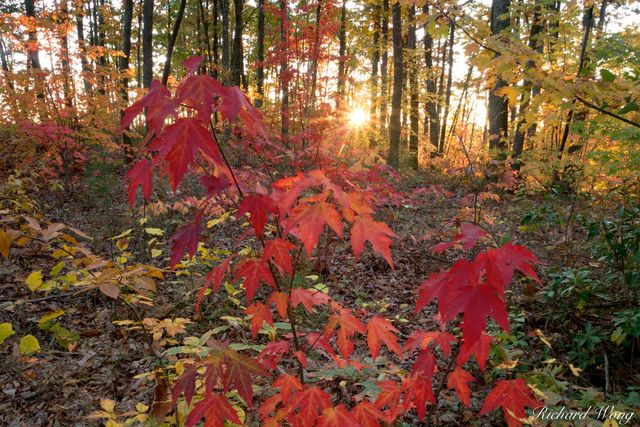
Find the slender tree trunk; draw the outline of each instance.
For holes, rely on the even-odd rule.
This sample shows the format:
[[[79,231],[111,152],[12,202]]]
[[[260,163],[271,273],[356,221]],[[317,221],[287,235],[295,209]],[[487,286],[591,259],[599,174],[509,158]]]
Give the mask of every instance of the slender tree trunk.
[[[59,5],[59,9],[58,26],[60,46],[60,59],[63,75],[63,91],[65,103],[65,107],[69,109],[73,107],[73,98],[72,87],[73,83],[71,80],[72,76],[70,64],[68,36],[68,31],[70,30],[68,5],[67,0],[60,0]]]
[[[444,149],[446,134],[447,123],[450,106],[453,62],[453,53],[455,30],[455,22],[451,20],[450,24],[447,61],[448,67],[448,73],[445,94],[444,111],[442,119],[441,133],[439,143],[438,152],[441,156],[444,152]]]
[[[167,53],[165,61],[162,79],[162,84],[166,86],[171,69],[171,63],[173,52],[178,35],[181,23],[183,18],[186,5],[186,0],[181,0],[176,18],[168,45]]]
[[[388,93],[388,58],[389,36],[389,9],[390,7],[389,0],[383,0],[382,21],[382,35],[381,58],[381,84],[380,99],[380,118],[379,120],[381,133],[386,134],[387,126]]]
[[[223,81],[229,81],[230,53],[229,28],[229,0],[219,0],[219,7],[221,19],[221,41],[222,39],[221,48],[222,49],[221,56],[221,64],[223,72]]]
[[[124,0],[123,4],[122,25],[122,51],[123,55],[119,59],[119,69],[121,77],[121,96],[125,105],[127,105],[129,100],[128,92],[129,80],[127,75],[130,63],[131,49],[131,39],[133,12],[133,0]],[[128,128],[122,132],[122,140],[125,157],[125,162],[129,163],[132,157],[131,148],[131,139],[128,133]],[[121,110],[121,119],[124,114],[124,110]]]
[[[289,132],[289,79],[287,75],[288,63],[287,23],[288,15],[287,0],[279,0],[281,17],[280,22],[280,53],[281,57],[280,70],[281,102],[281,131],[282,139],[285,140]]]
[[[37,33],[34,29],[28,33],[29,43],[27,49],[27,67],[36,70],[41,68],[40,63],[38,42]],[[28,18],[36,19],[35,11],[35,7],[34,0],[25,0],[25,13]]]
[[[213,72],[212,74],[213,78],[218,79],[219,77],[220,60],[219,53],[219,5],[218,0],[212,0],[212,35],[213,65]]]
[[[139,10],[137,18],[137,32],[136,55],[136,84],[138,88],[142,88],[142,12],[143,11]]]
[[[323,0],[318,0],[315,13],[315,30],[313,44],[313,54],[311,62],[311,86],[310,90],[311,106],[311,112],[315,112],[317,93],[316,95],[317,87],[318,68],[321,42],[321,24]]]
[[[417,168],[418,164],[418,152],[419,124],[419,97],[417,57],[416,22],[416,9],[415,5],[411,5],[408,10],[409,24],[409,28],[407,38],[407,44],[408,52],[410,56],[407,62],[409,75],[408,80],[410,96],[410,124],[409,147],[411,163],[412,167]]]
[[[265,13],[264,8],[265,4],[265,0],[258,0],[257,34],[257,51],[256,88],[258,96],[255,102],[256,107],[262,107],[264,96],[264,62],[265,58],[264,55],[265,23]]]
[[[75,13],[76,19],[76,29],[78,41],[79,53],[81,63],[83,82],[85,94],[88,94],[92,92],[93,88],[88,76],[90,72],[89,63],[87,59],[87,50],[84,32],[84,20],[83,3],[76,0],[76,9]]]
[[[243,60],[243,46],[242,42],[243,22],[243,14],[244,0],[234,0],[234,8],[235,22],[233,42],[233,48],[231,62],[231,84],[233,85],[240,86],[242,81],[242,77],[244,73]]]
[[[392,17],[393,31],[392,35],[393,47],[393,56],[394,72],[391,116],[390,121],[390,140],[388,156],[387,160],[388,164],[396,168],[399,166],[399,157],[401,130],[401,113],[402,95],[403,73],[402,30],[401,26],[402,18],[402,11],[400,3],[396,1],[392,8]]]
[[[370,135],[370,140],[369,144],[372,148],[376,146],[377,142],[376,127],[376,114],[379,100],[378,87],[378,77],[380,62],[380,45],[381,9],[381,5],[377,2],[373,7],[373,34],[372,69],[370,87],[370,120],[372,131]]]
[[[143,38],[142,42],[143,66],[143,74],[142,78],[143,82],[143,87],[146,88],[150,87],[153,77],[153,47],[152,43],[153,31],[153,18],[154,0],[143,0]]]
[[[346,77],[345,67],[346,55],[346,21],[347,17],[346,0],[342,0],[339,36],[339,61],[338,65],[337,88],[336,109],[340,108],[345,91]]]
[[[523,92],[519,108],[519,117],[513,144],[513,158],[517,159],[521,156],[526,138],[530,138],[535,135],[536,127],[536,122],[531,123],[527,123],[525,116],[529,110],[532,97],[538,95],[540,91],[540,87],[537,83],[534,91],[534,82],[529,78],[525,78],[523,85]],[[531,49],[541,54],[543,50],[543,45],[541,37],[543,35],[544,25],[542,13],[542,0],[536,0],[533,20],[531,27],[528,45]],[[527,61],[526,68],[530,71],[536,67],[535,61],[531,59]],[[519,168],[519,161],[514,161],[514,167]]]
[[[0,37],[0,62],[5,80],[10,91],[14,91],[14,86],[13,81],[10,75],[10,70],[7,55],[5,48],[4,41],[2,37]]]
[[[433,62],[433,39],[428,30],[428,25],[426,21],[423,27],[424,33],[424,41],[425,63],[427,75],[426,84],[426,94],[427,98],[425,102],[426,123],[429,125],[425,127],[425,134],[428,128],[429,134],[429,140],[432,147],[431,156],[437,154],[439,144],[440,124],[436,101],[437,97],[436,81],[434,77]],[[429,15],[428,1],[423,7],[423,12],[425,16]]]
[[[106,47],[106,36],[104,18],[104,0],[100,0],[100,3],[98,7],[97,0],[94,6],[94,12],[96,16],[98,40],[98,45],[102,48],[101,53],[98,59],[98,64],[100,68],[100,83],[98,91],[103,96],[106,92],[106,83],[107,85],[106,73],[107,59],[105,45]]]
[[[504,137],[508,130],[508,103],[507,98],[495,93],[508,85],[499,75],[496,75],[496,82],[489,94],[489,104],[488,108],[489,122],[489,145],[491,150],[503,150],[505,147]],[[493,0],[491,11],[491,30],[493,35],[498,35],[505,31],[510,24],[509,16],[510,0]]]
[[[202,0],[198,0],[199,6],[199,13],[201,17],[202,27],[204,34],[205,45],[207,50],[207,67],[210,75],[212,75],[213,63],[213,56],[211,42],[209,35],[209,22],[207,18],[208,14],[208,5],[205,7]]]

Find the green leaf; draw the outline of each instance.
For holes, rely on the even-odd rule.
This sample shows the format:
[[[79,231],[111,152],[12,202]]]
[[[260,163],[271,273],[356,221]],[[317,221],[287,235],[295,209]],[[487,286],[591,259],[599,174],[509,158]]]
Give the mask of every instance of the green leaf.
[[[0,344],[1,344],[9,337],[15,334],[14,330],[13,332],[12,324],[10,323],[5,322],[0,324]]]
[[[34,271],[27,277],[26,282],[27,287],[32,291],[36,291],[43,283],[43,276],[41,271]]]
[[[616,76],[612,73],[609,71],[605,69],[600,69],[600,74],[603,80],[607,82],[612,82],[615,80]]]
[[[38,324],[40,328],[44,330],[48,330],[51,326],[53,320],[61,316],[65,313],[65,311],[61,309],[44,315],[39,319]]]
[[[53,267],[50,274],[52,275],[50,276],[58,276],[62,270],[65,266],[65,261],[61,261]]]
[[[33,335],[29,334],[21,338],[19,344],[19,350],[22,355],[26,355],[34,353],[40,351],[40,346],[38,341]]]
[[[618,114],[625,114],[634,111],[638,111],[640,108],[638,104],[634,101],[632,101],[624,106],[621,110],[619,110]]]

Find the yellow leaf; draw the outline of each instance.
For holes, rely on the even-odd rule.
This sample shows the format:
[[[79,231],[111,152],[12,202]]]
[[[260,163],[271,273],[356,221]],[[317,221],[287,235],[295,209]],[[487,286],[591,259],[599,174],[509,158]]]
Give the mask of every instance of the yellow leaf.
[[[38,323],[41,328],[45,327],[47,323],[63,315],[65,311],[61,309],[56,311],[55,311],[42,316],[39,320]]]
[[[496,368],[503,369],[512,369],[516,367],[518,363],[518,362],[517,358],[516,360],[506,361],[497,366]]]
[[[509,107],[513,107],[516,106],[518,97],[519,95],[518,91],[514,88],[509,86],[504,86],[495,91],[495,95],[503,97],[506,96],[508,97],[508,101]]]
[[[156,258],[162,255],[163,251],[159,249],[153,248],[155,249],[151,249],[151,256],[152,258]]]
[[[42,286],[43,282],[43,276],[41,271],[34,271],[27,277],[26,282],[27,287],[32,291],[36,291],[38,288]]]
[[[9,254],[9,249],[12,242],[18,237],[20,233],[18,231],[9,229],[8,231],[0,230],[0,253],[4,258],[8,258]]]
[[[5,322],[0,324],[0,344],[2,344],[7,338],[11,336],[15,333],[12,328],[12,324],[10,323]]]
[[[581,368],[577,368],[575,367],[571,364],[569,364],[570,369],[574,376],[580,376],[580,372],[583,370]]]
[[[540,329],[536,329],[534,333],[539,337],[542,342],[550,348],[552,348],[551,344],[549,340],[543,333]]]
[[[114,401],[110,399],[101,399],[100,401],[100,405],[102,409],[109,413],[113,413],[115,408],[115,401]]]
[[[616,420],[612,419],[608,419],[603,422],[602,427],[619,427],[619,423]]]
[[[26,355],[34,353],[40,351],[40,346],[38,341],[33,335],[29,334],[21,338],[19,344],[19,350],[22,355]]]
[[[148,234],[155,236],[162,236],[164,235],[164,231],[162,229],[156,228],[145,228],[145,232]]]

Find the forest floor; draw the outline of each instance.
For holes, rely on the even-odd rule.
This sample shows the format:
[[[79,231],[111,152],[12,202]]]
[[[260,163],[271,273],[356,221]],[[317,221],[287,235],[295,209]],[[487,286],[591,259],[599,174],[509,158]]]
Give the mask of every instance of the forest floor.
[[[132,410],[139,401],[151,406],[158,391],[156,385],[144,374],[153,370],[156,359],[142,330],[126,330],[113,322],[126,319],[136,321],[144,317],[193,319],[195,296],[201,286],[196,282],[176,282],[170,273],[159,286],[153,306],[128,307],[96,291],[52,293],[42,296],[30,292],[25,285],[25,278],[32,270],[51,268],[55,260],[34,258],[28,249],[17,249],[18,255],[0,263],[0,322],[9,321],[25,333],[33,333],[44,345],[38,357],[20,357],[15,345],[11,354],[7,352],[0,363],[0,380],[2,396],[0,400],[0,426],[77,426],[93,424],[85,417],[100,407],[100,399],[107,398],[116,401],[118,411]],[[379,218],[391,225],[398,238],[393,244],[394,272],[382,258],[367,250],[356,264],[347,243],[336,240],[330,256],[318,255],[313,270],[321,275],[319,280],[330,288],[334,297],[373,311],[384,312],[386,317],[395,320],[402,333],[403,326],[434,328],[433,317],[424,312],[414,315],[417,288],[430,274],[448,267],[456,260],[455,255],[433,255],[429,248],[451,235],[451,219],[457,217],[471,189],[439,176],[416,179],[405,192],[413,195],[403,203],[381,208]],[[135,225],[135,219],[123,199],[107,204],[76,194],[65,198],[53,196],[43,203],[43,213],[48,220],[70,224],[93,237],[92,250],[109,258],[113,253],[113,236]],[[484,215],[494,221],[488,228],[497,241],[506,236],[521,244],[528,245],[542,261],[541,271],[548,267],[580,262],[580,257],[561,235],[565,230],[521,233],[518,228],[525,205],[536,205],[536,199],[502,193],[499,200],[489,200],[483,205]],[[534,291],[517,285],[509,298],[509,306],[525,314],[522,329],[526,334],[546,325]],[[64,309],[64,326],[78,333],[80,338],[72,351],[57,350],[52,338],[38,329],[38,319],[45,314]],[[203,319],[188,326],[189,335],[199,335],[220,324],[218,317],[225,309],[216,296],[203,300]],[[468,410],[458,411],[444,400],[439,406],[437,417],[443,425],[465,425],[472,415]],[[212,239],[219,247],[231,239],[225,227],[219,227]],[[180,213],[170,213],[155,221],[167,225],[167,236]],[[446,197],[436,191],[415,191],[436,182],[448,190]],[[482,402],[472,399],[471,410],[477,412]],[[524,358],[535,359],[537,350],[532,347]],[[162,268],[165,260],[155,261]]]

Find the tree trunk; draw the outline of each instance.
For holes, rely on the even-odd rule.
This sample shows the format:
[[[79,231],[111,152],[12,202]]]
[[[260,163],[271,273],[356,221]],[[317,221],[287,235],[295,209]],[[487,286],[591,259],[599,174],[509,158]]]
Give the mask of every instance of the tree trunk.
[[[347,13],[346,4],[346,0],[343,0],[342,3],[339,34],[339,61],[338,65],[337,88],[336,109],[341,108],[342,99],[344,96],[346,80],[345,66],[346,54],[346,19]]]
[[[381,76],[380,107],[380,117],[379,121],[380,125],[380,130],[383,134],[386,133],[387,126],[388,92],[388,57],[389,35],[389,0],[383,0],[382,21],[381,71],[380,69]]]
[[[321,38],[322,0],[318,0],[316,8],[314,41],[313,52],[313,56],[311,62],[311,86],[310,90],[311,106],[311,112],[315,112],[316,101],[317,81],[319,58],[320,54]]]
[[[69,109],[73,107],[73,99],[72,86],[73,86],[71,69],[70,65],[69,48],[68,38],[69,24],[69,13],[67,0],[60,0],[59,7],[58,27],[60,44],[60,50],[61,66],[63,74],[63,91],[65,103],[65,107]]]
[[[220,59],[219,56],[219,15],[218,0],[212,0],[212,36],[213,64],[213,68],[212,77],[218,80],[219,76]]]
[[[448,52],[447,56],[448,72],[445,93],[444,111],[442,119],[441,133],[439,143],[438,152],[441,156],[444,152],[444,149],[446,134],[447,123],[450,106],[453,62],[453,52],[455,29],[455,22],[450,20],[450,27],[448,45]]]
[[[242,77],[244,73],[243,60],[243,46],[242,42],[243,22],[243,12],[244,0],[233,0],[234,4],[235,25],[234,29],[233,48],[231,62],[231,84],[233,85],[240,86],[242,82]]]
[[[391,116],[390,119],[390,142],[387,163],[396,169],[399,165],[399,156],[401,129],[401,113],[402,95],[403,73],[402,30],[401,26],[402,18],[401,6],[399,2],[395,2],[392,8],[392,17],[393,31],[392,35],[394,72]]]
[[[370,121],[372,130],[369,143],[370,147],[375,147],[377,143],[375,130],[376,124],[376,113],[379,100],[378,87],[378,77],[380,62],[380,45],[381,9],[381,5],[377,2],[373,7],[373,33],[372,70],[370,84]]]
[[[522,153],[525,141],[525,137],[530,138],[534,136],[536,131],[536,122],[530,123],[526,122],[525,115],[529,109],[532,97],[538,95],[540,91],[540,87],[537,83],[535,89],[533,82],[530,78],[525,78],[523,85],[523,92],[519,108],[519,117],[513,144],[513,158],[518,159]],[[531,27],[528,45],[531,49],[541,54],[543,50],[543,43],[541,38],[544,27],[542,12],[542,0],[536,0],[533,20]],[[527,70],[533,70],[536,66],[535,61],[529,59],[526,65]],[[519,161],[514,161],[514,167],[519,167]]]
[[[29,41],[27,48],[27,68],[36,69],[40,69],[39,48],[38,44],[37,31],[33,30],[34,31],[29,31],[28,37]],[[25,8],[26,16],[29,18],[36,19],[34,0],[25,0]]]
[[[418,148],[419,126],[419,105],[418,68],[416,58],[417,53],[416,26],[415,20],[416,10],[415,5],[411,5],[408,10],[409,24],[409,28],[407,38],[407,46],[410,56],[407,62],[409,75],[408,80],[410,96],[410,124],[409,147],[411,162],[411,167],[417,168],[418,164]]]
[[[227,82],[229,81],[230,54],[229,29],[229,0],[219,0],[219,7],[221,19],[221,37],[222,41],[221,46],[221,63],[223,74],[222,79]]]
[[[287,0],[280,0],[280,11],[281,15],[280,24],[280,53],[281,57],[280,70],[281,102],[281,135],[283,140],[285,140],[289,131],[289,86],[287,73],[288,63],[287,23],[288,15],[287,4]]]
[[[265,0],[258,0],[257,34],[257,58],[256,81],[256,88],[258,96],[254,103],[255,103],[256,107],[262,107],[264,96],[264,51],[265,27],[265,13],[264,8],[265,4]]]
[[[165,85],[167,84],[171,69],[171,63],[173,52],[179,31],[181,23],[183,18],[186,5],[186,0],[181,0],[176,18],[168,45],[167,53],[165,61],[162,79],[162,84]]]
[[[131,38],[133,11],[133,0],[124,0],[123,4],[122,25],[122,51],[123,55],[119,59],[119,69],[121,77],[121,96],[126,107],[129,99],[128,94],[129,81],[127,74],[130,65],[131,45]],[[122,134],[122,141],[125,152],[125,161],[128,163],[132,157],[131,148],[131,141],[127,128]],[[121,112],[121,119],[124,114],[124,109]]]
[[[503,150],[505,147],[504,137],[508,129],[508,100],[495,92],[507,86],[506,82],[498,75],[496,75],[496,82],[489,94],[489,103],[488,107],[489,123],[489,145],[491,150]],[[491,11],[491,31],[493,35],[497,35],[503,32],[510,24],[509,15],[510,0],[493,0]]]
[[[75,14],[76,18],[76,28],[78,41],[79,53],[81,64],[84,90],[87,95],[92,92],[93,88],[88,76],[90,72],[89,63],[87,59],[87,51],[84,33],[84,15],[82,3],[77,3]]]
[[[144,88],[149,88],[153,78],[153,47],[152,43],[153,31],[153,18],[154,0],[143,0],[143,38],[142,42],[143,66],[143,74],[142,79]]]
[[[439,144],[440,124],[439,116],[437,112],[437,105],[436,101],[437,97],[436,81],[434,77],[433,62],[433,39],[428,30],[428,24],[426,21],[423,27],[424,31],[424,41],[425,65],[427,69],[426,90],[426,94],[427,98],[425,104],[426,122],[429,126],[425,126],[425,134],[428,128],[429,134],[429,140],[433,150],[432,157],[437,153]],[[428,1],[423,7],[423,14],[428,16],[429,12]]]

